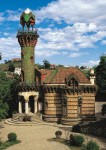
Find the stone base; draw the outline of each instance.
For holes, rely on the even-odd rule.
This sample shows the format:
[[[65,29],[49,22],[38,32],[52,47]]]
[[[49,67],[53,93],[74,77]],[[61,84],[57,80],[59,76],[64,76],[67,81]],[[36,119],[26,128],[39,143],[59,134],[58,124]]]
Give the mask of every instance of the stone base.
[[[61,122],[63,125],[68,125],[72,126],[80,123],[81,122],[81,118],[74,118],[76,119],[72,118],[74,119],[67,118],[63,118],[62,117]]]
[[[61,116],[57,116],[53,115],[55,116],[51,115],[43,115],[42,118],[43,120],[51,123],[52,122],[61,123]]]
[[[85,121],[89,121],[87,122],[92,121],[96,121],[96,116],[83,116],[81,117],[83,122]]]

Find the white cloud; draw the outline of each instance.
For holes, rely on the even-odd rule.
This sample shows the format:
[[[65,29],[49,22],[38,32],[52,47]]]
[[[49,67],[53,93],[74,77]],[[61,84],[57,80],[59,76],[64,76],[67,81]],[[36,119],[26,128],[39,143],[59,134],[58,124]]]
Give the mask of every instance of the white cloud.
[[[89,62],[83,63],[82,64],[82,65],[91,66],[97,66],[99,64],[100,60],[94,60],[96,61],[92,60],[87,61]]]
[[[106,45],[106,40],[103,40],[102,43],[104,45]]]
[[[58,1],[50,3],[47,7],[40,8],[42,9],[34,12],[36,12],[36,15],[39,21],[41,21],[48,18],[48,19],[52,19],[56,21],[60,21],[63,20],[67,23],[83,22],[90,23],[88,22],[100,23],[104,21],[105,23],[106,15],[106,1],[104,0],[86,0],[77,0],[77,2],[74,1],[76,0],[58,0]]]
[[[81,55],[87,55],[89,53],[72,53],[68,56],[72,58],[83,56]]]
[[[43,56],[49,57],[55,55],[63,55],[73,57],[79,57],[87,54],[85,50],[82,54],[79,50],[87,48],[92,48],[96,47],[96,42],[101,42],[102,44],[106,44],[106,40],[103,39],[106,38],[106,1],[104,0],[77,0],[77,2],[74,1],[76,0],[59,0],[54,2],[50,3],[45,7],[44,7],[39,10],[33,10],[33,11],[36,15],[36,24],[40,23],[44,21],[44,24],[47,23],[45,27],[46,28],[39,28],[40,39],[39,37],[38,42],[38,43],[36,47],[36,55],[39,57],[45,57]],[[15,39],[15,35],[11,34],[11,37],[3,38],[0,39],[0,52],[2,52],[4,57],[6,57],[4,59],[20,56],[20,48],[16,38]],[[0,13],[0,20],[1,22],[6,20],[7,22],[12,21],[19,21],[20,17],[20,16],[23,11],[22,9],[18,9],[17,11],[8,10],[4,13]],[[65,22],[66,27],[63,27],[59,29],[56,28],[55,23],[60,23]],[[92,65],[96,63],[98,62],[92,60],[87,63]],[[4,34],[6,36],[10,36],[10,34],[5,31]]]

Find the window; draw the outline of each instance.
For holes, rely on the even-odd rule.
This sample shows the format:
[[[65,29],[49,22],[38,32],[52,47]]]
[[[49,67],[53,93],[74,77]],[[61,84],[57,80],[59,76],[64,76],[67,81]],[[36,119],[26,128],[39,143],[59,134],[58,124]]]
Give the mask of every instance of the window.
[[[69,85],[67,86],[74,87],[78,87],[78,83],[73,77],[67,84]]]

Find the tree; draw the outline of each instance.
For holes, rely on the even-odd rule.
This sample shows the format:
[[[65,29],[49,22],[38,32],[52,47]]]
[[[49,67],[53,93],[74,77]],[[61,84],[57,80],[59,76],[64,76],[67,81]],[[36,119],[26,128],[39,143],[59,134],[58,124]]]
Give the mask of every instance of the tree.
[[[39,63],[35,65],[37,66],[36,67],[39,69],[44,69],[44,65],[40,65]]]
[[[14,85],[17,84],[18,80],[16,77],[12,78],[8,78],[4,72],[2,71],[0,71],[0,119],[2,119],[8,116],[8,114],[9,114],[13,113],[11,112],[14,111],[15,107],[15,100],[17,99],[15,95],[14,97],[15,92]]]
[[[100,62],[98,66],[97,66],[95,70],[96,72],[96,82],[99,88],[99,92],[105,93],[106,91],[106,56],[101,56],[100,58]]]
[[[0,52],[0,61],[2,58],[2,54]]]
[[[9,71],[14,72],[15,68],[13,63],[11,62],[10,61],[8,68]]]
[[[45,64],[43,64],[45,69],[51,68],[50,67],[50,62],[45,59],[44,61],[43,59],[43,63]]]

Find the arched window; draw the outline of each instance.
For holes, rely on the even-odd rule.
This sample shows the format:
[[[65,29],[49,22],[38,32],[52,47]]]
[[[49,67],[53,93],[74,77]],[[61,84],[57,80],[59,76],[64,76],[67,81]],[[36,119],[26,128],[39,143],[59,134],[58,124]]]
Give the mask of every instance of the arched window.
[[[73,78],[72,78],[68,81],[67,85],[68,83],[68,86],[73,87],[78,87],[78,82]]]

